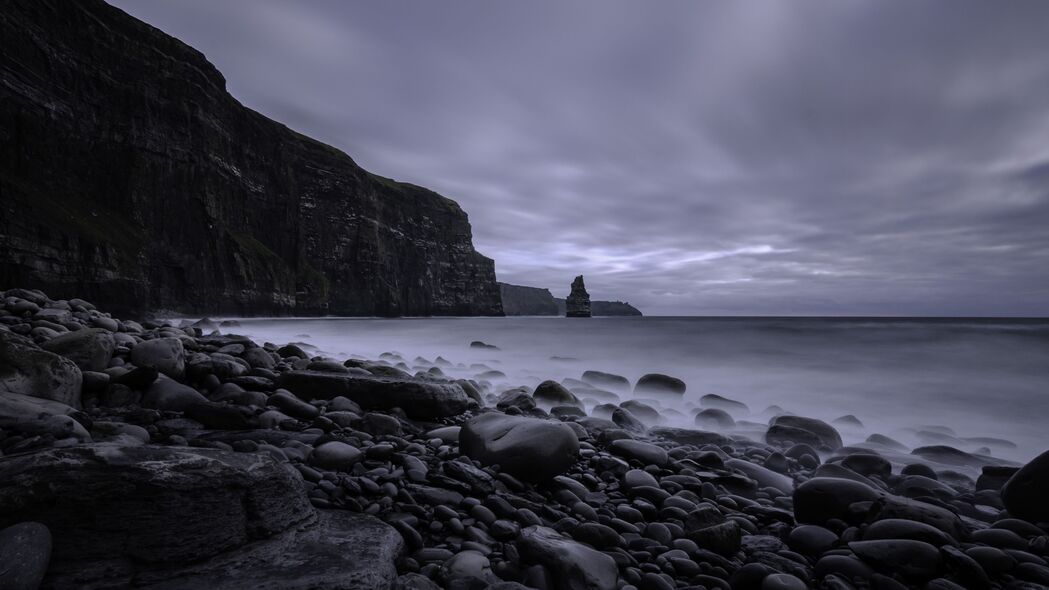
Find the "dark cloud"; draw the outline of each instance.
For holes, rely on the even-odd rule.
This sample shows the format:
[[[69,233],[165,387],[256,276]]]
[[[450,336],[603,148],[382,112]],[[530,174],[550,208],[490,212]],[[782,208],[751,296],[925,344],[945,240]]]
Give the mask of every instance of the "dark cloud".
[[[922,2],[839,1],[698,3],[682,1],[651,3],[588,0],[568,2],[371,2],[260,0],[118,0],[114,4],[200,49],[223,71],[235,96],[250,107],[344,150],[371,171],[435,189],[458,201],[471,216],[477,248],[495,259],[501,280],[566,292],[573,275],[583,273],[594,297],[630,300],[650,314],[838,314],[1049,315],[1049,14],[1049,4],[1035,0],[1004,3],[946,0]]]

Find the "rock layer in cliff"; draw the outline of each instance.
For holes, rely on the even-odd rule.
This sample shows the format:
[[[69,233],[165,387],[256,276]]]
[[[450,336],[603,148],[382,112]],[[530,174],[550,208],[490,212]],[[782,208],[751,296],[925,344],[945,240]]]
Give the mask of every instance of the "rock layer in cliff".
[[[422,187],[392,181],[365,171],[344,153],[297,133],[241,105],[226,91],[224,78],[200,52],[100,1],[10,0],[0,12],[0,286],[26,285],[42,288],[59,297],[88,296],[116,311],[166,310],[242,314],[443,315],[502,315],[493,262],[474,250],[467,216],[455,202]]]

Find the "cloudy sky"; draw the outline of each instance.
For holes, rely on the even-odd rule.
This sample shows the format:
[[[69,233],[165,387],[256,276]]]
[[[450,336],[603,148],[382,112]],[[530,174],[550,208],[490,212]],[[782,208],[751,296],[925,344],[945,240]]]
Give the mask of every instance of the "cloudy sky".
[[[458,201],[471,217],[477,249],[495,259],[499,280],[548,288],[563,297],[573,276],[583,273],[593,298],[629,300],[649,314],[1049,315],[1049,2],[781,0],[730,2],[584,0],[529,2],[453,1],[116,0],[114,4],[199,49],[226,75],[229,90],[247,106],[345,151],[372,172],[429,187]]]

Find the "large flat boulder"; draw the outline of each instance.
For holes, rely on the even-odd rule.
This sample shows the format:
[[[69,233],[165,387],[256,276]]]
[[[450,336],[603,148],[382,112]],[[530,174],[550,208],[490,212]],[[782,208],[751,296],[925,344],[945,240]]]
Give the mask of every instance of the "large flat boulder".
[[[563,423],[539,419],[507,415],[493,412],[477,416],[462,426],[459,436],[460,449],[463,454],[486,465],[498,464],[503,470],[517,477],[532,481],[543,481],[565,472],[578,459],[579,443],[574,431]]]
[[[35,397],[57,401],[76,408],[80,408],[82,380],[81,369],[72,361],[61,356],[39,348],[28,339],[8,332],[0,331],[0,390]]]
[[[464,412],[470,404],[470,399],[459,384],[453,383],[439,383],[417,380],[389,378],[375,378],[339,373],[306,370],[285,372],[279,378],[278,385],[305,400],[328,399],[343,396],[355,402],[365,409],[390,409],[396,407],[403,409],[412,418],[425,419],[452,416]]]
[[[70,406],[56,401],[0,390],[0,428],[33,435],[48,434],[56,439],[73,438],[82,441],[90,441],[91,437],[85,428],[75,419],[81,416],[81,412]]]
[[[101,328],[89,328],[66,333],[53,338],[43,344],[41,348],[72,360],[82,371],[101,371],[108,367],[115,348],[115,341],[111,332]]]
[[[781,415],[773,419],[766,434],[766,443],[788,446],[801,443],[810,445],[824,452],[833,451],[843,446],[841,436],[835,428],[825,422],[817,419],[799,416]]]
[[[400,549],[399,533],[370,517],[317,514],[304,493],[300,474],[266,455],[184,447],[89,445],[42,451],[0,459],[0,527],[29,519],[48,526],[55,543],[45,586],[58,588],[139,586],[164,588],[185,587],[239,588],[378,588],[394,579],[393,558]]]

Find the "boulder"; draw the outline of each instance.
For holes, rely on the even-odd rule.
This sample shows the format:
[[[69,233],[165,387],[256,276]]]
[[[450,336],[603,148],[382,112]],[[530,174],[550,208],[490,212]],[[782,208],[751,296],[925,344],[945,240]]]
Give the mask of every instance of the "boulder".
[[[241,453],[186,447],[86,445],[0,459],[0,527],[14,520],[31,519],[46,525],[53,533],[54,550],[44,586],[62,588],[103,586],[165,588],[210,587],[265,588],[387,588],[396,576],[394,561],[402,546],[401,536],[391,527],[371,517],[342,511],[318,512],[309,505],[298,472],[261,453]]]
[[[472,419],[462,426],[459,437],[460,450],[465,455],[486,465],[499,464],[502,470],[525,480],[540,481],[548,479],[567,471],[578,459],[579,441],[573,430],[564,424],[545,420],[505,415],[497,413],[486,413]]]
[[[359,404],[362,408],[386,410],[399,407],[410,417],[420,419],[440,418],[460,414],[470,406],[471,401],[460,385],[453,383],[443,383],[391,378],[372,378],[356,375],[331,373],[305,370],[284,372],[278,380],[278,385],[305,400],[328,399],[343,396]]]
[[[44,343],[41,348],[72,360],[82,371],[102,371],[108,367],[115,348],[115,341],[111,332],[100,328],[93,328],[79,330],[62,334]]]
[[[193,388],[173,380],[165,375],[162,375],[148,387],[142,399],[142,407],[170,411],[186,411],[191,405],[207,402],[206,398]]]
[[[584,545],[563,537],[556,531],[547,527],[535,525],[522,529],[519,544],[520,551],[523,558],[533,563],[541,564],[551,570],[554,586],[558,590],[616,590],[618,583],[618,569],[614,560],[609,556]]]
[[[172,337],[142,341],[132,348],[130,358],[133,364],[139,367],[145,367],[152,368],[174,379],[181,379],[185,373],[186,363],[186,354],[181,340]]]
[[[702,408],[715,408],[731,412],[744,413],[749,413],[749,407],[744,403],[715,394],[708,394],[701,396],[699,401]]]
[[[822,451],[833,451],[843,446],[842,440],[838,431],[825,422],[817,419],[798,416],[781,415],[774,418],[766,434],[766,441],[770,444],[780,444],[786,446],[799,443],[808,444]]]
[[[555,381],[547,380],[539,384],[532,394],[533,399],[536,401],[537,405],[547,408],[567,405],[571,406],[582,407],[582,404],[576,396],[563,386]]]
[[[39,588],[47,571],[51,553],[52,541],[50,532],[46,526],[37,522],[22,522],[0,530],[0,588],[7,590],[35,590]]]
[[[756,482],[761,488],[770,487],[776,489],[784,494],[791,494],[794,488],[793,480],[789,477],[775,472],[765,467],[739,459],[730,459],[725,461],[726,466],[737,470]]]
[[[81,401],[82,373],[75,363],[61,356],[37,347],[28,339],[8,332],[0,331],[0,390],[45,399],[57,401],[79,409]]]
[[[942,559],[939,549],[925,542],[912,540],[875,540],[851,542],[847,545],[859,558],[879,571],[897,574],[912,580],[928,580],[937,576],[942,566]]]
[[[621,439],[613,441],[609,444],[609,450],[613,453],[622,457],[635,460],[644,465],[666,466],[669,462],[669,458],[666,450],[654,444],[635,440]]]
[[[729,439],[718,433],[692,429],[658,426],[649,430],[650,435],[668,440],[683,445],[692,445],[700,447],[706,445],[722,445],[730,443]]]
[[[77,409],[59,402],[0,390],[0,428],[31,434],[48,434],[56,439],[73,438],[82,441],[90,441],[91,437],[85,428],[75,419],[82,416]]]
[[[1001,498],[1006,508],[1012,516],[1032,522],[1039,523],[1049,523],[1049,457],[1049,450],[1032,459],[1008,480],[1001,490]]]
[[[309,455],[308,462],[313,466],[335,471],[350,471],[354,465],[363,459],[363,453],[355,447],[340,441],[330,441],[317,446]]]
[[[680,379],[663,374],[651,373],[642,376],[637,382],[634,388],[635,393],[669,394],[676,395],[683,395],[686,390],[686,383]]]
[[[592,370],[588,370],[583,372],[581,379],[584,382],[599,388],[605,388],[622,391],[630,391],[630,381],[625,377],[619,375]]]

